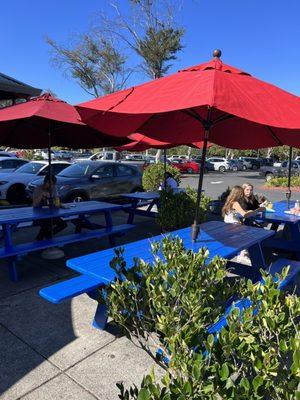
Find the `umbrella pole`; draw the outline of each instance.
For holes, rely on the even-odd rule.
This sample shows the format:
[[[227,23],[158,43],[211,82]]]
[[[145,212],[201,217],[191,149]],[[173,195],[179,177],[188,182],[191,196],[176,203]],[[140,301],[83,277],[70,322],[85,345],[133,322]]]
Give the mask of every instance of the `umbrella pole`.
[[[290,207],[291,191],[291,177],[292,159],[292,148],[290,145],[289,150],[289,160],[288,177],[287,190],[286,194],[287,202],[287,209],[291,208]]]
[[[205,167],[205,163],[209,133],[209,128],[205,128],[205,135],[203,145],[201,160],[199,177],[198,186],[198,187],[195,216],[194,222],[192,226],[192,241],[195,242],[198,236],[200,228],[199,227],[199,210],[201,202],[201,198],[203,182],[204,171]]]
[[[167,185],[166,180],[166,176],[167,170],[166,170],[167,154],[166,149],[164,149],[164,189],[166,190]]]
[[[49,178],[50,176],[49,183],[49,190],[50,194],[49,201],[49,207],[52,208],[53,208],[53,204],[52,187],[52,172],[51,153],[51,123],[49,124],[48,137],[48,160]]]

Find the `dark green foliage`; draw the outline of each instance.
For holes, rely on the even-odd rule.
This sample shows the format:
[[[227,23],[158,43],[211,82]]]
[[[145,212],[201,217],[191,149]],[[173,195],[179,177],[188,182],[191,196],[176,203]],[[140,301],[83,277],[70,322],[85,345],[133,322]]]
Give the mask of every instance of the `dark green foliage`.
[[[266,186],[275,187],[287,187],[288,183],[288,178],[286,177],[277,177],[279,178],[274,178],[267,182],[266,181]],[[291,187],[300,187],[300,177],[298,176],[292,176],[290,181]]]
[[[139,55],[143,58],[145,66],[144,70],[150,70],[153,78],[159,78],[166,74],[172,65],[168,62],[176,59],[176,53],[183,48],[181,41],[184,31],[181,29],[174,29],[170,27],[166,27],[161,23],[157,28],[151,27],[145,32],[145,36],[141,39],[138,40],[137,51]]]
[[[144,190],[149,191],[153,191],[158,190],[159,187],[163,184],[164,180],[164,165],[163,163],[159,163],[157,164],[153,164],[144,169],[142,181]],[[181,181],[181,174],[178,169],[175,168],[169,165],[166,166],[166,171],[171,173],[172,175],[179,185]]]
[[[197,191],[189,187],[188,187],[185,192],[175,193],[173,191],[163,190],[160,195],[160,205],[158,218],[158,222],[163,231],[171,231],[189,226],[193,223],[196,209]],[[199,212],[199,221],[204,222],[209,203],[211,199],[202,194]]]
[[[136,259],[133,266],[126,264],[123,258],[123,251],[119,249],[110,266],[117,272],[118,278],[106,291],[104,298],[109,307],[110,316],[129,336],[138,340],[142,348],[152,355],[160,347],[169,358],[169,366],[163,365],[161,358],[156,358],[157,363],[166,369],[166,374],[160,382],[156,381],[154,373],[145,376],[140,387],[134,386],[127,390],[119,383],[119,399],[184,400],[292,400],[300,398],[300,333],[299,329],[300,299],[295,295],[290,295],[279,290],[278,285],[288,272],[286,268],[276,284],[272,278],[263,272],[264,285],[241,279],[237,280],[227,278],[225,266],[226,261],[218,258],[208,262],[208,253],[204,248],[197,253],[183,249],[182,240],[165,238],[161,243],[153,244],[153,262]],[[244,312],[242,318],[237,308],[227,317],[228,327],[222,330],[217,339],[207,333],[207,327],[217,320],[224,311],[226,301],[234,294],[239,298],[249,298],[252,302],[252,306]]]

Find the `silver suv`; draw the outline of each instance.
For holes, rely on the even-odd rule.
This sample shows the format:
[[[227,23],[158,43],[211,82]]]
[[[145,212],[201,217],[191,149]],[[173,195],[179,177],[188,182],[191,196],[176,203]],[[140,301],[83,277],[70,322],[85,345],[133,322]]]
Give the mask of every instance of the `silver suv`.
[[[139,168],[135,166],[122,163],[94,161],[89,160],[71,165],[56,175],[57,181],[57,188],[59,196],[63,202],[74,202],[90,200],[96,200],[117,197],[121,194],[130,192],[143,191],[142,184],[142,174]],[[27,186],[27,194],[32,198],[33,191],[36,186],[42,184],[43,179],[36,179]]]
[[[214,168],[214,170],[216,170],[220,172],[224,172],[230,169],[230,165],[229,161],[225,158],[219,157],[210,157],[212,158],[208,158],[207,161],[212,164],[213,164]]]

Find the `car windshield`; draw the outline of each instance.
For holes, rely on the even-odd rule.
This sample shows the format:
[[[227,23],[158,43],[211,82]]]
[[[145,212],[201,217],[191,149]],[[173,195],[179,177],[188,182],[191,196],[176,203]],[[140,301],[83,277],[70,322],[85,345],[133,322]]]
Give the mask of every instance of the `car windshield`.
[[[74,164],[64,169],[64,170],[57,174],[57,176],[76,178],[82,177],[90,175],[92,171],[96,168],[95,165],[88,164],[83,162],[84,163],[80,163]]]
[[[14,172],[17,173],[22,173],[37,174],[45,164],[41,163],[33,162],[29,162],[16,169]]]

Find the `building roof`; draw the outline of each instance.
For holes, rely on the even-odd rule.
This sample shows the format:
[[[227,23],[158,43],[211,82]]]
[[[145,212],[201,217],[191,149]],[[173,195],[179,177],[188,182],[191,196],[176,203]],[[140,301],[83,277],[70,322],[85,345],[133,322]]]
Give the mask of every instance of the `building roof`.
[[[27,98],[40,95],[42,91],[41,89],[35,88],[6,75],[0,72],[0,99],[10,99],[23,98],[27,99]]]

